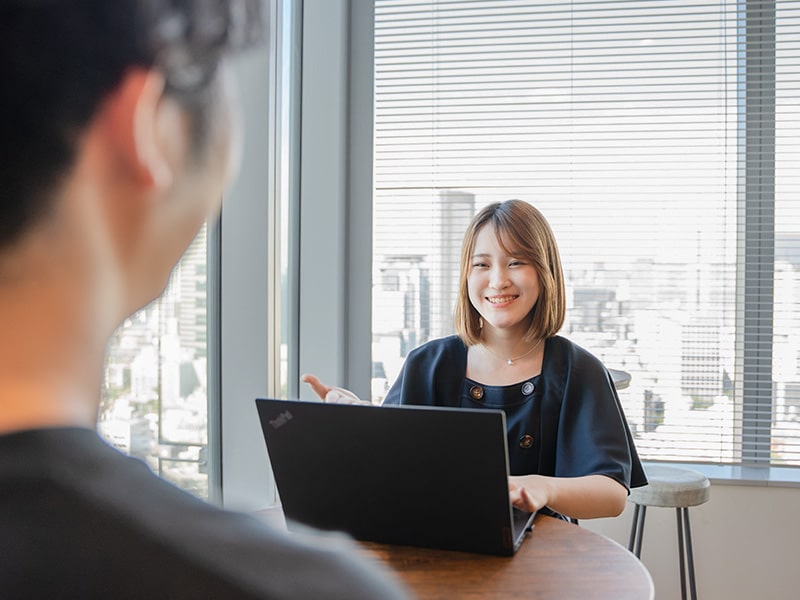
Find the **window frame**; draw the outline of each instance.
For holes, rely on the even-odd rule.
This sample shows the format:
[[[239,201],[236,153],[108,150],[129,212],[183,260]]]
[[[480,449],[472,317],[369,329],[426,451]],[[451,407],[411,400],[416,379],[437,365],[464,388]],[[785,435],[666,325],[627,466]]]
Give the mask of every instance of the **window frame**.
[[[279,0],[264,0],[264,12],[268,20],[268,43],[248,52],[231,66],[237,84],[245,129],[238,175],[224,196],[221,213],[211,238],[218,254],[208,268],[213,269],[215,285],[208,301],[216,317],[209,333],[209,500],[232,509],[250,511],[275,504],[277,496],[255,407],[255,397],[274,394],[278,383],[274,367],[279,359],[279,331],[275,326],[275,312],[279,306],[275,299],[274,274],[278,257],[275,247],[280,241],[276,205],[276,152],[280,131],[277,125],[278,98],[274,92],[280,88],[279,54],[281,29],[279,22],[284,3]]]
[[[323,381],[346,387],[362,397],[369,397],[371,373],[372,175],[373,110],[372,85],[373,6],[371,0],[332,2],[325,0],[304,0],[303,7],[300,191],[299,231],[298,372],[290,370],[289,379],[298,378],[300,373],[313,373]],[[298,384],[298,396],[304,399],[316,398],[308,386]]]
[[[743,464],[769,464],[771,432],[763,423],[769,423],[772,412],[773,311],[769,311],[769,322],[767,330],[764,306],[774,307],[775,239],[775,168],[776,8],[774,1],[745,2],[740,28],[740,63],[744,68],[739,74],[745,110],[738,115],[740,131],[743,135],[743,145],[739,150],[739,166],[744,175],[739,190],[738,230],[745,232],[738,241],[737,264],[737,289],[743,289],[743,294],[737,294],[737,341],[736,387],[750,392],[743,395],[741,458]]]

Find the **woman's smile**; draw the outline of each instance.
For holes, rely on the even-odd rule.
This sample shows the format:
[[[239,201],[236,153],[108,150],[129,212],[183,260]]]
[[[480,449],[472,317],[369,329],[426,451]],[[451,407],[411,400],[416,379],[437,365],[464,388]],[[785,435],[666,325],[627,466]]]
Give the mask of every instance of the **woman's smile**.
[[[496,307],[503,307],[508,305],[515,300],[520,297],[517,295],[506,295],[502,296],[485,297],[487,301]]]

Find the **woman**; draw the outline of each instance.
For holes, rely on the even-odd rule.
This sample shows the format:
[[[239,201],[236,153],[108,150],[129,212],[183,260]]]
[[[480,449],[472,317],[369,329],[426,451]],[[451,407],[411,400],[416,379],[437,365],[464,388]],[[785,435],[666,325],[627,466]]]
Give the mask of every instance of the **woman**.
[[[486,206],[471,220],[462,245],[459,296],[455,314],[456,335],[430,341],[410,352],[398,377],[383,404],[409,404],[501,409],[506,412],[512,504],[524,510],[551,512],[577,519],[617,516],[623,511],[629,489],[647,482],[611,378],[603,364],[589,352],[557,334],[564,322],[566,301],[562,268],[554,234],[542,214],[528,203],[516,199]],[[359,401],[350,391],[322,385],[313,375],[303,376],[321,398],[331,401]]]

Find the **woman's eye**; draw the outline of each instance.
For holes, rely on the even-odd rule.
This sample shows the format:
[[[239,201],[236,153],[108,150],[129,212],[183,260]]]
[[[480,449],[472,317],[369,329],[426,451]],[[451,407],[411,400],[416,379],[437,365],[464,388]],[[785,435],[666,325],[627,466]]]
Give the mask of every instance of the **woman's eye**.
[[[480,262],[475,262],[477,263],[473,263],[472,267],[475,268],[486,268],[488,265],[486,263]]]

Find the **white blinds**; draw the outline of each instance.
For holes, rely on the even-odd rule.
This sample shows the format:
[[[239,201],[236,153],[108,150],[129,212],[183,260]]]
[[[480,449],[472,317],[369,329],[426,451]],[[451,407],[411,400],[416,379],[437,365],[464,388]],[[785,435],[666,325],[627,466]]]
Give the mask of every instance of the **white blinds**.
[[[373,351],[377,375],[392,381],[408,349],[432,337],[451,333],[461,236],[471,216],[486,203],[516,197],[532,202],[548,217],[560,243],[570,305],[563,334],[591,350],[610,367],[631,373],[631,386],[620,394],[641,454],[649,459],[800,465],[800,303],[795,299],[800,277],[800,1],[750,2],[659,0],[545,2],[528,0],[417,1],[375,0],[375,142]]]
[[[758,422],[770,424],[770,456],[774,463],[800,465],[800,274],[800,170],[800,2],[778,2],[776,12],[775,126],[774,277],[774,307],[765,306],[764,312],[769,318],[771,310],[774,319],[772,340],[766,340],[772,359],[772,395],[765,399],[765,417]]]

